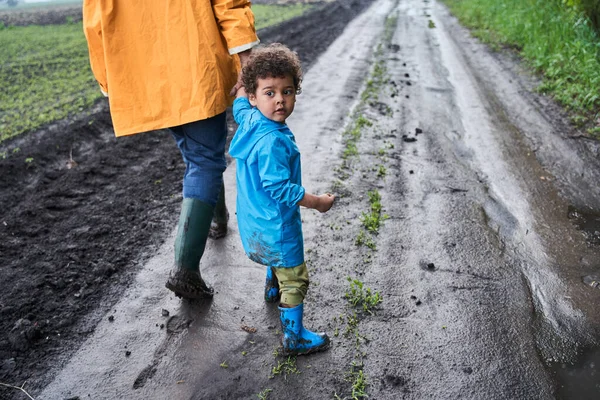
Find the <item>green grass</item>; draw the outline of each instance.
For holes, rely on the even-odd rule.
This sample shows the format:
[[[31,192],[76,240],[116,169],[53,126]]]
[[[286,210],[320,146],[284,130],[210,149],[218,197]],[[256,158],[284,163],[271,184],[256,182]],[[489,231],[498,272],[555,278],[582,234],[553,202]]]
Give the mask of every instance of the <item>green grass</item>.
[[[258,399],[261,400],[267,400],[268,398],[269,393],[273,391],[273,390],[268,388],[266,389],[265,389],[258,394],[257,395]]]
[[[255,23],[256,29],[261,29],[278,24],[282,22],[301,15],[316,6],[310,4],[306,4],[296,3],[298,4],[282,5],[274,5],[252,4],[252,10],[255,16]]]
[[[373,314],[372,310],[376,308],[378,304],[382,302],[382,298],[379,292],[372,292],[370,288],[364,286],[363,282],[355,278],[347,277],[347,279],[350,284],[348,289],[346,290],[345,295],[346,299],[350,302],[352,306],[362,308],[365,313]]]
[[[384,60],[377,60],[374,65],[373,70],[370,77],[367,81],[365,90],[364,90],[361,95],[362,102],[377,101],[378,97],[382,87],[387,80],[387,69]]]
[[[0,141],[27,131],[33,130],[47,123],[64,118],[72,113],[82,111],[90,106],[101,96],[90,69],[86,43],[81,24],[66,24],[64,25],[16,27],[5,28],[0,31],[0,87]]]
[[[383,221],[390,217],[386,214],[381,215],[382,208],[381,201],[381,197],[377,189],[368,192],[369,201],[370,205],[370,212],[366,213],[363,212],[360,218],[363,225],[366,230],[373,233],[377,233]]]
[[[302,373],[298,370],[296,362],[296,357],[289,356],[282,362],[277,360],[277,366],[273,366],[272,369],[270,379],[272,379],[278,375],[283,375],[286,380],[287,376],[293,374],[298,374]]]
[[[376,250],[376,244],[372,237],[367,234],[364,230],[360,230],[355,240],[355,244],[356,246],[360,246],[364,245],[371,249],[372,250]]]
[[[463,25],[469,27],[474,35],[496,48],[507,46],[516,49],[531,66],[543,76],[543,82],[539,89],[543,92],[550,94],[570,110],[576,113],[587,115],[586,119],[597,118],[600,107],[600,37],[585,17],[574,9],[564,6],[560,1],[552,0],[444,0]]]
[[[370,397],[366,394],[367,379],[362,369],[352,373],[352,399],[355,400],[361,399]]]
[[[374,124],[362,115],[359,115],[352,123],[344,133],[347,138],[344,151],[343,149],[342,158],[345,159],[355,156],[359,155],[357,144],[362,135],[362,131],[366,127],[370,127]]]
[[[87,45],[83,32],[81,23],[66,23],[62,25],[16,27],[5,27],[0,25],[0,115],[0,141],[37,129],[47,124],[81,112],[91,107],[95,101],[102,97],[89,65]],[[253,5],[257,30],[300,15],[313,6],[304,4],[288,5]]]

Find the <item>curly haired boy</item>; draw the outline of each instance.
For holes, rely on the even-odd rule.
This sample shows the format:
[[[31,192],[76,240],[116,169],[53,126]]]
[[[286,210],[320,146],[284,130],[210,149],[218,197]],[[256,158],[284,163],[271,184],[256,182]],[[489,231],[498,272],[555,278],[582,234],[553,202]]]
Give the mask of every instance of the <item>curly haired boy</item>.
[[[230,145],[229,154],[236,159],[237,189],[237,215],[240,234],[245,252],[250,259],[267,267],[265,290],[265,301],[270,302],[280,301],[279,308],[283,334],[283,347],[286,354],[305,354],[326,349],[330,341],[326,334],[313,332],[304,328],[302,323],[304,299],[309,285],[308,272],[304,258],[302,227],[300,206],[327,212],[332,206],[335,197],[330,194],[315,195],[307,192],[301,184],[301,171],[300,154],[293,134],[286,124],[286,120],[293,112],[297,95],[301,90],[302,71],[298,56],[283,44],[275,44],[254,48],[242,71],[243,86],[237,92],[233,107],[234,117],[239,127]]]

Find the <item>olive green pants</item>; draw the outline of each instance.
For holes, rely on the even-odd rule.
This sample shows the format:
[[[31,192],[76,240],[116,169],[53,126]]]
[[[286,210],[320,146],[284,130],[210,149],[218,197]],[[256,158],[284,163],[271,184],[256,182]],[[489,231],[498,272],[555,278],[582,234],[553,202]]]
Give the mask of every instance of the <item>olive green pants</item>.
[[[309,283],[308,270],[305,263],[302,263],[301,265],[289,268],[273,268],[279,283],[280,293],[280,303],[292,306],[297,306],[303,302],[307,292]]]

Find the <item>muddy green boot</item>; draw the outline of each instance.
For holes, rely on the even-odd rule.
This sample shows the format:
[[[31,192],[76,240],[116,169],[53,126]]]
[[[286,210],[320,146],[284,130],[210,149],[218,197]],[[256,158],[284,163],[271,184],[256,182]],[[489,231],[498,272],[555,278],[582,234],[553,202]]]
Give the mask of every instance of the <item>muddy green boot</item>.
[[[228,230],[227,226],[229,215],[226,205],[225,200],[225,194],[224,185],[222,185],[216,206],[214,210],[213,218],[210,227],[209,233],[209,237],[214,240],[222,238],[226,235]]]
[[[214,290],[203,281],[199,270],[200,260],[204,252],[214,208],[209,204],[196,199],[186,198],[183,199],[177,235],[175,242],[175,265],[165,286],[179,297],[190,299],[211,298]]]

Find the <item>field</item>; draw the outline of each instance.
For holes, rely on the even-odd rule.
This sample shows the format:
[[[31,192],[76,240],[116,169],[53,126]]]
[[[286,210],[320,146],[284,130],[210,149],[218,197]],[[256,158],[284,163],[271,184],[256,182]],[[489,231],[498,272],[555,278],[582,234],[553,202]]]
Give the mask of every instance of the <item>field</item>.
[[[0,33],[0,57],[3,61],[0,70],[0,83],[4,89],[0,94],[0,141],[22,133],[34,130],[45,124],[61,119],[88,108],[101,96],[90,69],[85,38],[82,31],[81,23],[69,23],[62,25],[35,26],[4,28]]]
[[[102,97],[89,67],[87,47],[80,20],[80,8],[70,9],[65,14],[63,9],[45,8],[37,12],[41,25],[18,26],[0,25],[0,84],[3,89],[0,93],[0,141],[27,132],[33,131],[44,125],[85,111]],[[253,5],[257,29],[262,29],[300,15],[315,6],[310,4],[270,5],[266,4]]]

